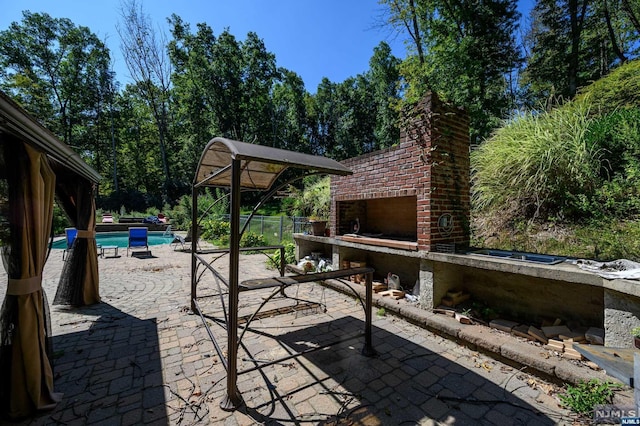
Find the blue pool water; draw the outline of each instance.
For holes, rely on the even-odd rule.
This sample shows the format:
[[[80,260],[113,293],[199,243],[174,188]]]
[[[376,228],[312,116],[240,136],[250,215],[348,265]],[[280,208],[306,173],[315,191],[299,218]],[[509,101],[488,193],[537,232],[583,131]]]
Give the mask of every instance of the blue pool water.
[[[120,248],[126,248],[128,245],[128,232],[108,232],[106,233],[96,233],[96,243],[102,246],[116,246]],[[150,246],[155,245],[169,244],[174,240],[173,236],[169,236],[163,237],[163,232],[148,232],[148,243]],[[52,247],[54,249],[66,249],[66,241],[64,237],[60,240],[53,242]]]

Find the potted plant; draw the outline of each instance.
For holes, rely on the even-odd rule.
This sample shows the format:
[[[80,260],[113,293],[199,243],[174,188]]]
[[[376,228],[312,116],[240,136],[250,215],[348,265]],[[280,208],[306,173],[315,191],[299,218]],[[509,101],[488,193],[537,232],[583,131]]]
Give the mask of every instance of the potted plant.
[[[634,338],[634,346],[639,349],[640,349],[640,326],[635,326],[637,327],[632,328],[631,333]]]
[[[330,195],[330,180],[327,176],[320,179],[315,178],[304,181],[304,190],[299,190],[292,187],[290,189],[295,213],[302,216],[306,216],[308,221],[312,228],[312,234],[318,236],[325,236],[326,228],[330,211],[331,198]]]
[[[325,235],[327,220],[324,219],[316,216],[312,216],[308,218],[312,228],[312,234],[315,236],[323,236]]]

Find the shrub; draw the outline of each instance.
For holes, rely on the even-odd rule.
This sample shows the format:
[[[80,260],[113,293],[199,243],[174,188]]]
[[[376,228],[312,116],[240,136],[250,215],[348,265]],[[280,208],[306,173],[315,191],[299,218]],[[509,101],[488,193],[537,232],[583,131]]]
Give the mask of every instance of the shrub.
[[[613,70],[607,75],[582,89],[576,98],[578,100],[588,99],[594,107],[594,112],[603,113],[614,111],[622,108],[635,107],[640,104],[640,60],[634,60],[620,66]]]
[[[57,203],[54,203],[53,210],[53,221],[52,226],[54,235],[60,235],[65,233],[64,229],[71,226],[69,219],[62,209],[58,205]]]
[[[586,135],[592,122],[588,105],[584,102],[569,104],[545,114],[529,113],[515,119],[500,129],[471,155],[472,173],[472,192],[474,207],[494,211],[510,211],[514,214],[527,218],[552,215],[562,217],[574,209],[567,205],[568,195],[592,195],[597,185],[602,152],[597,147],[590,145]]]
[[[263,246],[267,245],[264,235],[257,234],[252,232],[246,232],[242,237],[240,241],[240,247],[256,247]]]
[[[218,240],[222,237],[230,235],[230,223],[225,221],[217,220],[206,220],[202,222],[202,238],[209,241]]]
[[[285,264],[292,264],[296,262],[295,253],[295,244],[291,243],[284,244],[284,248]],[[279,269],[280,265],[280,250],[275,250],[273,254],[268,258],[267,263],[267,267],[271,269]]]
[[[568,386],[565,394],[558,395],[564,406],[581,415],[587,415],[594,411],[594,406],[612,403],[615,391],[619,388],[619,385],[609,382],[602,382],[596,379],[588,381],[581,381],[575,386]]]
[[[311,216],[325,219],[329,217],[331,200],[330,193],[330,176],[325,176],[319,179],[313,177],[304,181],[304,189],[301,191],[293,187],[290,187],[292,202],[291,211],[292,215],[301,216]]]
[[[209,217],[215,218],[227,213],[228,209],[228,195],[221,190],[217,189],[214,192],[207,188],[199,197],[198,202],[198,218]],[[189,195],[183,195],[178,201],[175,207],[165,214],[169,215],[172,225],[178,229],[186,230],[191,226],[192,216],[192,197]]]

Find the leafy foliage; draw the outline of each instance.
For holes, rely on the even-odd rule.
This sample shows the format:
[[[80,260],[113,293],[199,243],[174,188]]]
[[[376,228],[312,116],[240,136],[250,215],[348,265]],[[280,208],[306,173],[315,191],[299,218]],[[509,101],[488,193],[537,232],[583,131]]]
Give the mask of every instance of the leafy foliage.
[[[587,88],[574,100],[546,113],[536,112],[527,113],[509,122],[472,154],[473,180],[473,198],[477,217],[484,211],[499,212],[500,222],[507,226],[510,221],[539,219],[552,220],[578,220],[589,223],[596,221],[600,223],[613,218],[626,219],[639,217],[640,207],[640,109],[632,104],[637,93],[603,88],[612,86],[633,87],[640,70],[636,61],[622,67],[616,72]],[[615,109],[607,108],[609,104],[619,106]]]
[[[227,213],[229,204],[227,194],[218,189],[214,191],[208,189],[199,196],[198,207],[198,218],[202,218],[207,217],[217,219],[219,216]],[[192,216],[192,201],[191,196],[184,195],[180,198],[175,206],[169,213],[171,219],[171,223],[178,229],[186,230],[191,226]]]
[[[205,240],[212,241],[218,240],[230,234],[230,223],[226,221],[216,220],[206,220],[202,222],[202,233],[201,235]]]
[[[576,98],[578,101],[586,99],[593,105],[593,111],[604,114],[620,109],[637,108],[640,104],[640,60],[634,60],[615,69],[605,77],[597,80],[591,84],[581,89]]]
[[[49,14],[25,11],[21,22],[12,22],[8,29],[0,32],[0,89],[9,93],[33,115],[62,140],[84,154],[91,164],[98,165],[107,153],[108,145],[104,146],[95,143],[99,135],[107,132],[108,121],[103,111],[113,98],[113,75],[109,72],[110,52],[101,40],[86,27],[76,26],[67,18],[52,18]]]
[[[537,217],[541,214],[547,217],[551,215],[569,216],[573,210],[567,203],[567,196],[591,196],[596,186],[602,152],[598,147],[588,145],[586,135],[592,122],[587,103],[574,103],[545,114],[528,114],[513,120],[497,131],[494,136],[472,153],[473,185],[473,200],[476,208],[481,209],[505,210],[510,207],[513,213],[526,217]]]
[[[252,232],[246,232],[242,237],[240,241],[240,247],[258,247],[267,245],[266,239],[263,235]]]
[[[493,129],[512,107],[512,95],[507,78],[510,72],[520,64],[520,54],[515,42],[515,31],[519,15],[516,9],[516,2],[509,0],[496,0],[477,2],[430,0],[381,0],[387,6],[389,23],[405,32],[408,28],[411,39],[409,47],[411,53],[400,66],[401,74],[408,86],[404,98],[410,104],[419,101],[426,91],[434,91],[443,99],[468,109],[471,120],[472,140],[479,141]]]
[[[309,178],[305,180],[304,189],[300,190],[294,187],[290,187],[290,198],[293,200],[291,208],[291,214],[297,216],[304,216],[327,220],[329,217],[331,201],[330,188],[330,177],[326,176],[321,178]]]
[[[615,392],[620,386],[611,382],[603,382],[597,379],[593,379],[589,381],[582,381],[575,386],[568,385],[566,393],[558,395],[564,406],[581,415],[587,415],[593,412],[596,405],[608,404],[612,403]]]
[[[292,264],[296,262],[295,253],[295,243],[288,243],[284,244],[285,264]],[[276,250],[267,258],[267,267],[271,269],[280,269],[280,250]]]
[[[606,2],[538,0],[532,12],[532,23],[525,37],[528,53],[527,64],[523,71],[521,83],[527,93],[530,106],[547,99],[561,97],[568,100],[574,97],[578,89],[604,76],[612,69],[625,62],[635,55],[634,46],[639,38],[638,31],[630,25],[629,16],[622,11],[619,0]]]

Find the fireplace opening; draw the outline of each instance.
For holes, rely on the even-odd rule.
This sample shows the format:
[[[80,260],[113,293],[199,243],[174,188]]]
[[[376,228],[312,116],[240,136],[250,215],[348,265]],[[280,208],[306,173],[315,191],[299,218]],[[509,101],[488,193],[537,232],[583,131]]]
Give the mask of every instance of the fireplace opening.
[[[374,239],[399,241],[417,243],[417,196],[409,196],[341,201],[337,201],[336,235],[349,239],[357,239],[362,242]],[[413,244],[407,247],[413,249]]]

